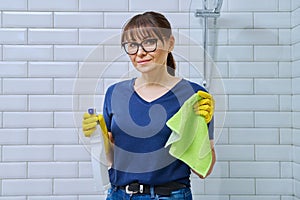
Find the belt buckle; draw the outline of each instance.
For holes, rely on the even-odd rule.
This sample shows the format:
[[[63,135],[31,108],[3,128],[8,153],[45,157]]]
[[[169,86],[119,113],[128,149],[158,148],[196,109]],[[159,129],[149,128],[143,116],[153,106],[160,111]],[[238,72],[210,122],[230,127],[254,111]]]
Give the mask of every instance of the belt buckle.
[[[131,185],[126,185],[125,190],[126,193],[131,195],[139,193],[143,193],[144,189],[143,185],[139,185],[139,190],[137,191],[133,191],[129,190],[129,186]]]

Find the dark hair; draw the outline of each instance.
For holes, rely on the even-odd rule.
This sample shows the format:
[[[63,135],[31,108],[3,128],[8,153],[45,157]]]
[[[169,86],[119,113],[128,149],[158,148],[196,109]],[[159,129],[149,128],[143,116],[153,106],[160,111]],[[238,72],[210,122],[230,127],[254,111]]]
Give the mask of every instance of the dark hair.
[[[153,35],[157,37],[164,43],[165,39],[169,39],[172,34],[171,26],[169,22],[164,15],[161,14],[156,12],[150,11],[148,12],[144,12],[146,13],[136,15],[129,20],[125,25],[123,29],[122,37],[121,38],[121,42],[123,42],[128,38],[133,38],[137,37],[141,39],[142,39],[148,36],[153,36]],[[169,52],[167,59],[167,69],[168,73],[174,76],[176,67],[175,61],[171,52]]]

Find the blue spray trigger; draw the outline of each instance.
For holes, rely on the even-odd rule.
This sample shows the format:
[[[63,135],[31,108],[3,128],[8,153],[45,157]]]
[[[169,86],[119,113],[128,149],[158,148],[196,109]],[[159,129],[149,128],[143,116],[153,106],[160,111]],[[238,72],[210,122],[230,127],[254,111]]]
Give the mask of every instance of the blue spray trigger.
[[[91,115],[95,114],[95,109],[93,108],[89,108],[88,111],[89,114]]]

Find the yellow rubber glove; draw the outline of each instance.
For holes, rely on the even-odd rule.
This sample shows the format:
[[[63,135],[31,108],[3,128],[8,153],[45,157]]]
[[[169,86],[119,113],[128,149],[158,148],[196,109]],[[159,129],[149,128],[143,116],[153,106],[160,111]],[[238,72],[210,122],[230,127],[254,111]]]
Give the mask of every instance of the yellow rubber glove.
[[[214,112],[214,100],[212,96],[208,93],[204,91],[199,90],[197,93],[202,99],[194,104],[194,112],[198,115],[204,116],[206,123],[209,123],[211,120],[213,116]]]
[[[98,118],[96,114],[92,114],[92,115],[88,113],[84,113],[83,117],[82,126],[83,131],[85,136],[89,138],[96,129],[97,124],[98,122]]]

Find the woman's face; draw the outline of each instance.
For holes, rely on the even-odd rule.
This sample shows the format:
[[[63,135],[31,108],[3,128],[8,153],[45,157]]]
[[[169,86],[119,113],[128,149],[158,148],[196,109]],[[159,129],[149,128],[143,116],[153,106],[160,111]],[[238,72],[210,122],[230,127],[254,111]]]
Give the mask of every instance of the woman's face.
[[[131,40],[126,41],[129,42],[134,42],[135,44],[139,44],[138,49],[136,53],[132,55],[129,55],[130,59],[134,66],[139,72],[144,73],[150,72],[157,69],[163,69],[165,70],[167,59],[168,53],[172,51],[174,46],[174,38],[172,35],[169,39],[165,39],[165,41],[163,42],[157,38],[154,37],[149,37],[141,39]],[[154,45],[156,44],[152,43],[157,39],[157,45],[155,50],[150,52],[147,52],[147,45]],[[142,47],[143,44],[144,50]]]

